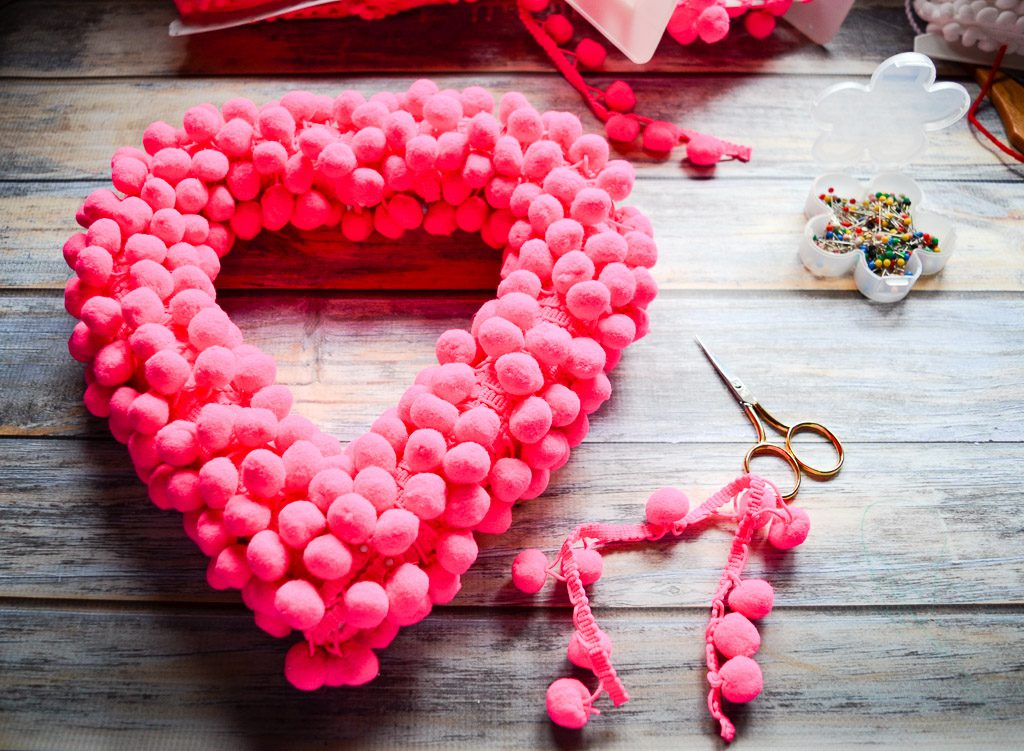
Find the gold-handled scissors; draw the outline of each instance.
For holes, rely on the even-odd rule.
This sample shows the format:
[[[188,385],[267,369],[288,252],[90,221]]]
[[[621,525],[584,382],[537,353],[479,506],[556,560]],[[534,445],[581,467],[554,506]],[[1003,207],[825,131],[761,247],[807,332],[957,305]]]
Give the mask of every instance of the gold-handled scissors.
[[[749,472],[751,459],[757,456],[772,456],[782,459],[792,470],[795,483],[791,491],[783,496],[783,500],[791,500],[799,490],[802,473],[819,480],[835,476],[844,464],[844,450],[842,444],[832,431],[820,423],[807,421],[788,426],[776,418],[763,407],[745,384],[726,370],[711,353],[699,337],[695,337],[697,344],[740,404],[757,432],[757,443],[747,451],[743,461],[744,471]],[[834,466],[826,470],[813,467],[800,459],[793,445],[793,437],[800,433],[814,433],[826,439],[836,451],[837,460]],[[785,437],[785,447],[767,441],[764,422]]]

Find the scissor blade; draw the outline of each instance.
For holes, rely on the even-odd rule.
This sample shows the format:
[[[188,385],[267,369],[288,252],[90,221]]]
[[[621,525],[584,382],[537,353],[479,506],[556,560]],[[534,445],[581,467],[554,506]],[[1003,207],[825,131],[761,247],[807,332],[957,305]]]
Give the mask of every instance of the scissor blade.
[[[730,373],[715,357],[704,343],[699,336],[695,336],[695,341],[701,349],[703,353],[715,369],[722,380],[726,383],[736,400],[742,404],[747,403],[754,403],[754,399],[748,388],[744,385],[742,381]]]

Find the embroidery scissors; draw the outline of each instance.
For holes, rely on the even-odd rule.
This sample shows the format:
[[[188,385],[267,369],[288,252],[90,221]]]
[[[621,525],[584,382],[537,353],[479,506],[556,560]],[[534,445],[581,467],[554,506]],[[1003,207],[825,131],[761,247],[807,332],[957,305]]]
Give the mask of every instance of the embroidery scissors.
[[[795,497],[800,487],[802,472],[817,480],[829,479],[839,472],[844,462],[844,448],[833,432],[820,423],[805,421],[789,426],[776,418],[761,404],[746,385],[722,366],[699,337],[694,338],[713,367],[738,401],[757,432],[757,442],[746,452],[743,462],[744,471],[750,472],[750,460],[757,456],[772,456],[783,460],[792,470],[794,477],[794,487],[782,499],[788,501]],[[799,458],[793,445],[793,437],[800,433],[814,433],[826,439],[836,451],[837,461],[833,467],[823,470],[810,465]],[[764,423],[785,437],[785,447],[768,442]]]

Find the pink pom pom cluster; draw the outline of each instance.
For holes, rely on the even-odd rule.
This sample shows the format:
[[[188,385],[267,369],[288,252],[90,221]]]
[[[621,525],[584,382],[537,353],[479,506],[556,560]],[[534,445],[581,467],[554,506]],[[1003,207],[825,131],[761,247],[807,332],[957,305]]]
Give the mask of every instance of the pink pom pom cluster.
[[[75,275],[66,286],[66,309],[78,319],[68,349],[86,368],[85,404],[125,445],[156,506],[183,512],[185,531],[210,559],[207,575],[213,588],[240,590],[259,627],[278,638],[299,630],[305,637],[286,654],[285,675],[299,689],[365,683],[379,672],[375,651],[459,592],[460,579],[477,557],[476,533],[500,534],[509,527],[514,503],[538,496],[588,431],[588,418],[611,394],[609,378],[624,348],[648,330],[646,309],[658,290],[649,270],[657,254],[648,219],[620,203],[630,193],[635,175],[629,163],[610,159],[606,140],[583,132],[579,118],[566,112],[537,112],[520,93],[508,93],[497,102],[481,87],[444,91],[422,79],[402,93],[319,95],[297,90],[261,107],[243,98],[189,109],[181,127],[155,121],[143,134],[143,149],[122,148],[112,156],[113,190],[93,191],[76,216],[85,230],[68,239],[63,252]],[[215,278],[234,240],[290,226],[304,230],[329,228],[356,242],[375,232],[394,239],[420,227],[433,236],[476,231],[488,246],[505,249],[501,285],[465,330],[445,331],[435,345],[438,364],[422,371],[394,408],[346,447],[292,410],[291,391],[275,382],[275,359],[250,344],[216,301]]]
[[[720,42],[728,36],[732,21],[742,17],[744,29],[755,39],[766,39],[775,29],[776,19],[788,11],[794,0],[698,0],[680,0],[670,20],[667,31],[679,44],[688,45],[698,40],[709,44]],[[796,0],[801,3],[811,0]]]
[[[616,707],[628,701],[629,696],[611,661],[612,639],[597,624],[584,588],[600,579],[604,565],[595,545],[645,543],[669,536],[676,538],[692,527],[713,517],[725,503],[732,503],[736,512],[727,516],[738,522],[728,560],[712,602],[711,615],[705,632],[706,644],[705,657],[710,687],[707,707],[720,724],[722,737],[730,742],[736,730],[722,709],[721,698],[737,704],[752,701],[763,690],[762,672],[753,657],[760,647],[760,635],[752,622],[770,614],[774,600],[773,588],[765,580],[740,578],[755,531],[771,523],[766,540],[778,550],[789,550],[803,543],[809,533],[809,518],[802,509],[786,506],[774,487],[761,478],[747,474],[732,482],[691,512],[687,496],[671,486],[654,491],[646,503],[646,523],[633,525],[585,524],[574,530],[562,545],[554,564],[538,549],[523,550],[512,563],[512,581],[519,590],[530,595],[540,591],[549,577],[565,582],[573,613],[574,630],[569,640],[567,657],[574,666],[594,672],[598,686],[593,692],[575,678],[559,678],[550,685],[546,694],[546,707],[552,722],[569,729],[581,729],[597,711],[592,705],[606,691]]]

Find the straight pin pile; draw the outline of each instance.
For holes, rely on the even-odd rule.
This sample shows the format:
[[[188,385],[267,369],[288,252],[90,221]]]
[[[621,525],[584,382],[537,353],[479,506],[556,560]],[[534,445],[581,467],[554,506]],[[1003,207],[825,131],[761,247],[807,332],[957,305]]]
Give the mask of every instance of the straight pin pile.
[[[915,251],[941,253],[938,238],[914,229],[911,211],[911,200],[906,195],[879,192],[869,194],[864,202],[835,195],[833,187],[818,197],[832,210],[823,236],[814,235],[813,240],[818,247],[830,253],[841,254],[858,250],[864,254],[869,268],[880,277],[912,275],[906,266]]]

